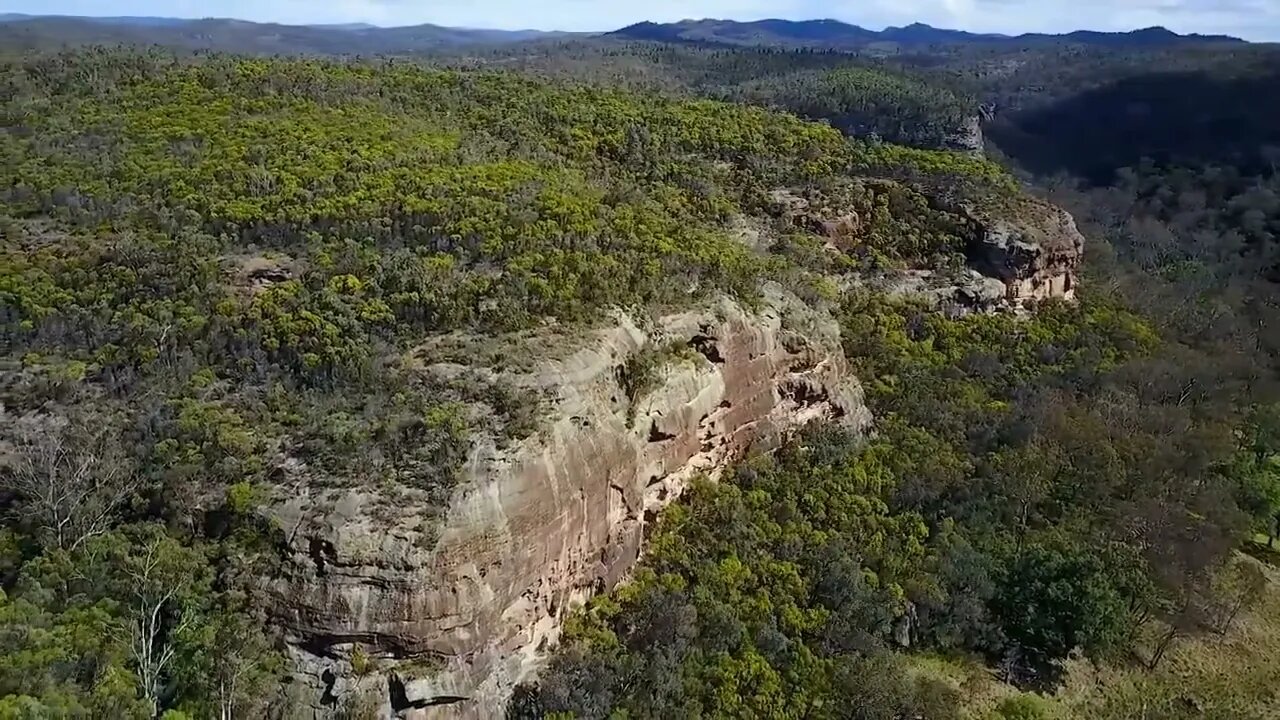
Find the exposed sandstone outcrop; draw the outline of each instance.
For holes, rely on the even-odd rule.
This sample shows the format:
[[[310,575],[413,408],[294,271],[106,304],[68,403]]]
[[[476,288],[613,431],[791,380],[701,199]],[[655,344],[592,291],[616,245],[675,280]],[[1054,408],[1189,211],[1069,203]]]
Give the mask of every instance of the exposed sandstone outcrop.
[[[873,286],[891,296],[908,296],[924,301],[926,305],[949,317],[955,318],[975,313],[990,313],[1008,309],[1007,291],[1004,283],[997,279],[985,276],[975,270],[969,269],[962,273],[942,273],[929,270],[914,270],[887,276]]]
[[[970,242],[967,252],[971,265],[984,275],[996,278],[1005,284],[1008,300],[1015,304],[1054,298],[1073,299],[1078,282],[1078,273],[1083,257],[1084,239],[1071,215],[1064,210],[1044,203],[1027,201],[1005,219],[975,221],[976,232]]]
[[[978,274],[949,279],[927,270],[914,270],[894,279],[892,290],[907,291],[917,290],[944,308],[983,311],[1021,308],[1025,303],[1055,298],[1070,300],[1074,297],[1083,256],[1084,239],[1070,214],[1052,205],[1025,197],[1005,200],[1002,207],[979,209],[972,203],[949,199],[943,194],[921,189],[932,208],[958,217],[965,244],[965,254],[969,268]],[[822,237],[829,252],[847,252],[858,246],[866,230],[865,210],[849,206],[848,200],[808,189],[782,188],[771,193],[775,213],[790,225]],[[1004,292],[995,296],[992,292],[993,284],[984,278],[1003,284]],[[892,181],[866,180],[868,184],[890,185]]]
[[[796,189],[784,188],[774,190],[770,195],[776,214],[784,218],[793,226],[823,237],[831,249],[838,249],[864,231],[864,221],[856,209],[846,207],[837,209],[822,201],[821,195],[815,197]]]
[[[891,295],[910,295],[951,317],[973,314],[1024,309],[1030,303],[1051,299],[1074,300],[1085,241],[1068,212],[1044,203],[1023,200],[1017,212],[1008,214],[1008,219],[982,219],[969,207],[951,208],[966,218],[970,229],[966,250],[968,268],[963,271],[912,270],[890,273],[867,284]]]
[[[378,503],[378,489],[321,490],[298,483],[273,511],[286,536],[288,563],[264,588],[265,598],[288,635],[297,667],[289,703],[302,705],[301,716],[325,715],[364,688],[389,712],[409,717],[496,717],[515,683],[531,678],[567,612],[583,599],[624,579],[638,558],[647,523],[699,473],[715,473],[756,445],[775,443],[781,435],[810,420],[831,417],[861,428],[870,421],[858,383],[847,375],[836,323],[773,290],[761,312],[751,313],[726,300],[711,309],[665,317],[647,331],[625,316],[562,359],[545,361],[518,381],[553,395],[553,412],[540,432],[504,450],[482,437],[473,449],[437,542],[427,544],[418,509],[409,502],[387,507]],[[623,384],[628,357],[673,343],[688,349],[669,358],[655,385],[631,401]]]

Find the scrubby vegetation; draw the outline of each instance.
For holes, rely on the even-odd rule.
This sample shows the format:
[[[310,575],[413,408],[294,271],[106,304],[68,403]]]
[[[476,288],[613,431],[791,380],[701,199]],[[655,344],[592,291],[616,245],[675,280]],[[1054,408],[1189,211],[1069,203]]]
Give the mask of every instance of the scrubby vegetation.
[[[1181,382],[1161,358],[1171,352],[1148,323],[1104,300],[1043,308],[1030,320],[983,316],[955,320],[866,296],[847,299],[843,318],[848,353],[869,385],[879,433],[866,443],[836,431],[817,431],[772,458],[749,462],[729,483],[702,485],[666,516],[637,580],[587,606],[533,699],[545,711],[600,718],[621,708],[632,716],[889,717],[956,717],[961,705],[952,686],[914,670],[889,650],[900,647],[984,656],[1010,682],[1051,691],[1059,685],[1067,659],[1079,651],[1099,662],[1126,658],[1151,626],[1203,633],[1193,616],[1232,606],[1230,597],[1261,599],[1261,584],[1234,595],[1215,590],[1215,583],[1235,583],[1228,561],[1244,521],[1231,499],[1248,478],[1220,460],[1250,453],[1226,418],[1173,392]],[[1031,712],[1029,700],[1007,703],[1003,717]],[[1143,649],[1157,667],[1159,647]]]
[[[479,365],[528,366],[505,338],[552,335],[561,344],[613,307],[671,308],[725,293],[750,304],[766,279],[838,308],[847,358],[867,389],[877,428],[869,439],[818,426],[771,457],[752,458],[719,484],[701,482],[660,520],[636,578],[575,614],[546,673],[516,696],[511,715],[601,717],[1097,718],[1274,717],[1275,556],[1266,546],[1280,533],[1280,414],[1276,384],[1276,156],[1266,55],[1243,49],[945,48],[881,60],[838,53],[592,40],[544,43],[453,57],[341,62],[95,49],[8,59],[0,70],[0,512],[0,717],[255,717],[280,710],[277,681],[285,661],[253,590],[281,559],[269,506],[300,488],[371,488],[381,501],[426,507],[419,544],[429,547],[475,436],[508,443],[537,431],[540,399]],[[1088,282],[1080,305],[1046,304],[1030,316],[947,316],[845,287],[840,276],[872,269],[958,266],[978,216],[1016,215],[1029,205],[1009,172],[988,159],[937,150],[975,111],[985,100],[1004,159],[1078,216],[1092,243]],[[634,405],[682,351],[660,345],[622,365],[620,380]],[[1173,62],[1208,85],[1134,80],[1155,58]],[[1222,116],[1187,125],[1176,112],[1125,111],[1135,92],[1154,109],[1214,106]],[[378,664],[361,648],[350,657],[355,674],[374,674]]]
[[[478,370],[434,374],[427,337],[453,331],[489,334],[595,321],[610,306],[677,306],[717,292],[752,300],[761,280],[811,275],[832,263],[757,252],[728,228],[745,217],[763,227],[782,226],[769,194],[778,188],[840,183],[849,176],[954,172],[971,177],[977,199],[1012,192],[996,166],[945,153],[893,156],[890,149],[851,142],[829,126],[746,106],[544,82],[502,73],[428,70],[408,63],[254,59],[92,50],[4,64],[4,132],[0,137],[0,303],[3,307],[5,440],[3,576],[7,663],[0,692],[19,714],[146,716],[169,710],[204,716],[221,706],[252,715],[271,700],[271,675],[280,664],[244,583],[271,572],[277,530],[261,511],[287,483],[376,488],[384,503],[412,501],[427,509],[420,542],[428,547],[473,438],[481,433],[506,442],[536,430],[538,399]],[[896,263],[963,249],[957,231],[909,185],[881,180],[876,229],[853,239],[846,252]],[[897,242],[893,229],[933,223],[929,243]],[[636,368],[634,393],[649,383]]]

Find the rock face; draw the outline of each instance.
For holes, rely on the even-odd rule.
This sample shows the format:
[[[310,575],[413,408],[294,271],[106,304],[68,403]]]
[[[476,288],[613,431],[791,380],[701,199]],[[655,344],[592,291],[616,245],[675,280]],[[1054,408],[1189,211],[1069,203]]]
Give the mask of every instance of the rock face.
[[[847,375],[836,324],[773,289],[757,314],[726,300],[709,310],[668,316],[646,331],[624,316],[564,359],[547,361],[520,381],[554,395],[554,412],[539,433],[505,450],[482,438],[474,447],[436,543],[426,544],[419,507],[377,505],[377,491],[293,489],[274,511],[286,535],[288,563],[263,589],[265,598],[289,638],[297,672],[288,693],[293,717],[328,716],[361,691],[373,699],[382,717],[498,717],[513,686],[532,677],[567,613],[584,599],[621,581],[638,560],[647,524],[699,473],[714,474],[755,446],[767,446],[805,422],[828,417],[861,429],[870,422],[858,383]],[[631,402],[622,382],[629,358],[656,346],[686,348],[668,358],[658,385]]]
[[[974,223],[977,229],[969,244],[967,253],[971,265],[983,274],[998,279],[1005,284],[1007,301],[1016,304],[1053,298],[1073,300],[1078,282],[1078,274],[1083,255],[1084,240],[1071,215],[1064,210],[1041,203],[1028,203],[1017,213],[1016,220],[998,220]]]
[[[855,238],[865,230],[864,222],[857,211],[851,208],[832,208],[805,196],[805,192],[792,188],[776,189],[769,194],[774,207],[772,211],[793,226],[814,234],[824,239],[828,248],[834,250],[839,250],[840,246]]]
[[[965,119],[948,137],[945,148],[969,153],[980,157],[985,151],[985,141],[981,123],[981,116],[975,115]]]
[[[1010,207],[980,211],[972,205],[924,191],[932,207],[960,218],[969,272],[959,275],[916,269],[898,275],[889,285],[889,291],[922,296],[948,313],[985,312],[1020,308],[1028,303],[1054,298],[1074,300],[1085,241],[1070,213],[1049,204],[1028,198],[1019,199]],[[866,227],[858,211],[826,196],[788,188],[771,192],[774,212],[792,226],[822,237],[829,252],[842,252],[857,245]]]
[[[949,274],[926,270],[914,270],[887,276],[871,286],[891,296],[908,296],[923,301],[926,305],[951,318],[957,318],[976,313],[992,313],[1009,309],[1006,285],[998,279],[985,276],[975,270],[968,269],[964,272]]]

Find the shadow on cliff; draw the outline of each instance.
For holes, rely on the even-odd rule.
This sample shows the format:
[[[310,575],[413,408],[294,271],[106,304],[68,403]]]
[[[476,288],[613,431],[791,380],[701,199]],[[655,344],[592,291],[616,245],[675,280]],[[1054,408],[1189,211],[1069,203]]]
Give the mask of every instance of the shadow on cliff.
[[[1132,77],[1037,108],[1014,113],[995,122],[985,130],[989,139],[1021,166],[1042,176],[1065,172],[1095,184],[1110,184],[1117,169],[1138,165],[1145,158],[1161,164],[1231,164],[1251,174],[1268,171],[1280,158],[1266,156],[1263,147],[1280,145],[1280,72],[1230,78],[1217,77],[1203,72],[1151,73]]]

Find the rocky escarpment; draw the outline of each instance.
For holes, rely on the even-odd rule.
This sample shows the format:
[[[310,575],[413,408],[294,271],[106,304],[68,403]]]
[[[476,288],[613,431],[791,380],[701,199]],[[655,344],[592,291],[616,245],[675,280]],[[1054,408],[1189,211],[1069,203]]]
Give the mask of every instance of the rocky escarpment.
[[[969,209],[964,211],[973,221],[974,232],[966,250],[971,266],[984,275],[998,279],[1006,286],[1006,300],[1016,304],[1053,298],[1073,299],[1078,285],[1078,273],[1083,259],[1084,239],[1071,215],[1066,211],[1051,205],[1027,200],[1021,203],[1016,212],[998,219],[977,219]]]
[[[933,270],[914,270],[895,274],[880,286],[890,294],[907,294],[922,298],[945,313],[955,316],[973,312],[1021,310],[1036,302],[1053,299],[1074,300],[1084,251],[1084,239],[1070,213],[1057,207],[1031,200],[1023,200],[1016,211],[994,218],[967,207],[949,208],[966,219],[969,228],[965,251],[967,268],[962,272],[940,272]]]
[[[930,206],[955,217],[964,246],[966,272],[950,273],[918,268],[892,272],[882,285],[891,292],[923,296],[944,310],[960,312],[1020,309],[1028,303],[1050,299],[1074,300],[1085,242],[1071,214],[1057,207],[1028,197],[1008,199],[992,208],[948,199],[944,194],[924,193]],[[775,213],[788,224],[824,239],[826,250],[835,253],[856,251],[870,231],[872,210],[842,204],[838,197],[808,189],[784,188],[771,193]],[[892,187],[893,181],[866,180],[866,187]]]
[[[847,375],[835,322],[772,290],[759,313],[725,300],[705,311],[668,316],[646,330],[624,315],[564,358],[544,361],[517,381],[552,396],[552,413],[539,433],[507,448],[481,437],[472,451],[437,541],[422,527],[420,507],[379,503],[377,489],[326,490],[287,482],[273,514],[286,534],[287,567],[263,587],[264,598],[288,636],[297,672],[287,693],[296,716],[326,715],[358,696],[369,698],[382,713],[413,717],[495,717],[515,684],[531,677],[571,607],[624,578],[639,556],[647,524],[699,473],[715,473],[753,447],[775,443],[783,434],[811,420],[828,417],[860,428],[870,422],[858,383]],[[641,355],[663,365],[651,387],[638,388],[628,375]]]

